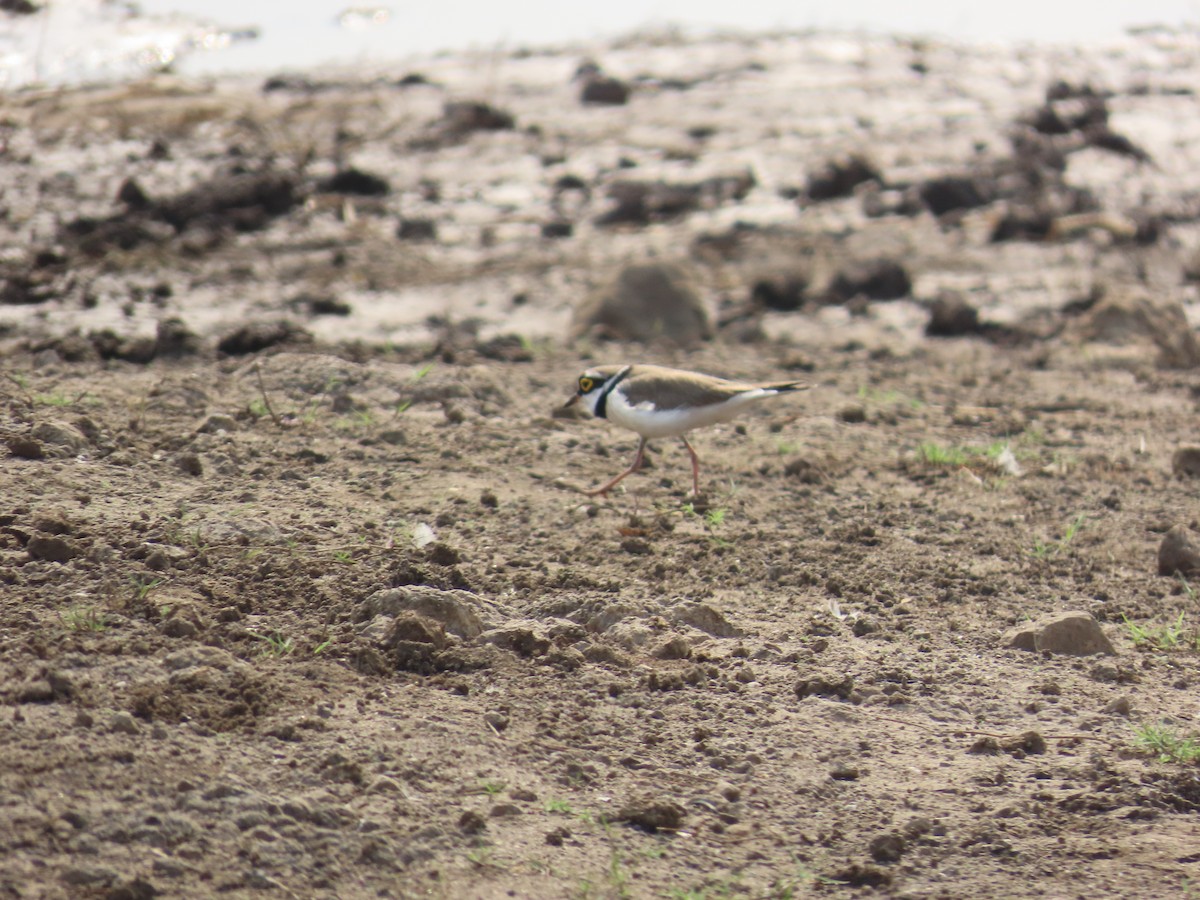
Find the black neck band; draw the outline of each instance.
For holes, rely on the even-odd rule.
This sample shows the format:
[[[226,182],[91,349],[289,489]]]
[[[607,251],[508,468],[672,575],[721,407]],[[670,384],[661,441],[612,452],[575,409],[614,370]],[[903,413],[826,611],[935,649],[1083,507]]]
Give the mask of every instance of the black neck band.
[[[602,389],[595,407],[595,414],[597,417],[606,418],[607,406],[608,397],[619,383],[628,375],[633,367],[628,365],[623,368],[614,376],[609,381]]]

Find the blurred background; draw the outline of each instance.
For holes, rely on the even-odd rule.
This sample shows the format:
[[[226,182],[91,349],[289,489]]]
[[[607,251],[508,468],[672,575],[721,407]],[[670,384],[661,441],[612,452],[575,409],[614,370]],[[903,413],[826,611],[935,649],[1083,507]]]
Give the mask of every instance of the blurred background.
[[[1131,27],[1191,31],[1200,18],[1198,0],[1096,0],[1092,2],[1029,0],[969,4],[956,0],[839,0],[835,3],[741,0],[732,3],[713,0],[609,0],[603,4],[569,5],[553,2],[494,3],[479,0],[353,5],[341,0],[301,0],[287,4],[265,0],[144,0],[136,4],[103,0],[2,0],[0,8],[0,87],[119,79],[168,67],[187,75],[308,69],[321,64],[350,65],[383,63],[445,50],[504,50],[607,38],[635,31],[681,29],[688,34],[731,29],[754,31],[777,29],[862,30],[973,41],[1119,42]]]

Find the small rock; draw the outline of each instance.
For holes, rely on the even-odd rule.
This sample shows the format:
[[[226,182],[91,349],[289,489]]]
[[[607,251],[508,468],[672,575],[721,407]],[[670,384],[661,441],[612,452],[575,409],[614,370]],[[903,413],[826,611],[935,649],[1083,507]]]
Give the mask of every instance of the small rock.
[[[227,651],[215,647],[201,646],[191,646],[167,655],[163,660],[163,665],[168,671],[177,672],[198,667],[209,667],[220,670],[227,670],[237,667],[240,663],[234,656]]]
[[[62,537],[39,534],[35,534],[25,546],[30,558],[54,562],[63,563],[75,558],[81,553],[78,546],[73,542]]]
[[[564,221],[554,220],[542,224],[541,229],[541,236],[548,239],[560,239],[572,236],[574,228],[572,223]]]
[[[865,422],[867,417],[866,408],[860,404],[853,404],[842,408],[836,415],[843,422],[849,424],[860,424]]]
[[[1132,714],[1133,706],[1131,698],[1127,695],[1123,695],[1112,700],[1104,706],[1104,712],[1113,715],[1128,717]]]
[[[1158,573],[1162,575],[1187,574],[1200,571],[1200,537],[1184,525],[1175,525],[1166,534],[1160,544],[1158,555]]]
[[[966,301],[962,295],[955,292],[944,292],[935,298],[929,306],[930,317],[925,330],[925,335],[933,337],[949,337],[976,334],[980,331],[978,311]]]
[[[400,219],[396,232],[397,238],[404,241],[421,242],[431,242],[436,240],[438,235],[437,223],[434,219],[405,217]]]
[[[60,880],[69,885],[83,887],[94,887],[113,884],[118,880],[119,876],[115,871],[104,867],[88,865],[80,865],[67,868],[60,874]]]
[[[33,439],[40,442],[47,451],[56,456],[68,456],[75,455],[83,451],[88,445],[87,438],[79,429],[72,425],[60,422],[48,421],[40,423],[32,429],[31,435]]]
[[[145,560],[146,566],[153,571],[166,571],[170,566],[170,559],[167,553],[163,549],[159,548],[151,551],[147,556]]]
[[[649,543],[643,539],[635,537],[630,537],[623,539],[620,545],[621,550],[632,555],[649,555],[653,553],[653,549]]]
[[[826,482],[827,476],[823,467],[820,463],[808,457],[802,456],[795,456],[785,464],[784,473],[788,477],[797,479],[800,483],[810,485],[818,485]]]
[[[833,873],[831,877],[833,883],[843,884],[853,886],[866,886],[874,888],[885,887],[892,883],[893,877],[890,872],[871,865],[854,862]]]
[[[1095,619],[1087,612],[1069,612],[1045,616],[1034,622],[1025,624],[1009,630],[1002,639],[1002,647],[1052,653],[1059,655],[1085,656],[1094,654],[1115,655],[1116,650]]]
[[[37,460],[43,459],[46,455],[41,442],[26,435],[13,435],[5,439],[6,445],[13,456],[24,459]]]
[[[389,793],[404,794],[404,789],[401,783],[396,779],[386,775],[378,775],[367,788],[368,793],[380,794]]]
[[[753,306],[772,310],[789,312],[800,309],[804,304],[809,284],[809,273],[804,268],[786,267],[760,275],[753,283],[750,296]]]
[[[211,434],[221,432],[233,432],[237,430],[238,426],[236,420],[231,416],[223,414],[213,414],[208,416],[202,424],[196,429],[198,433],[202,433]]]
[[[378,439],[384,443],[393,446],[401,446],[406,444],[408,439],[405,432],[399,429],[388,429],[378,433]]]
[[[130,713],[126,711],[118,711],[111,717],[109,725],[112,732],[130,735],[138,735],[141,731],[141,727]]]
[[[710,338],[713,332],[708,312],[688,275],[678,266],[660,263],[627,266],[611,283],[592,294],[575,312],[571,335],[576,338],[595,332],[610,339],[648,342],[666,340],[682,346],[691,345]]]
[[[197,627],[194,623],[183,617],[173,617],[164,622],[160,628],[161,633],[165,636],[173,638],[186,638],[193,637],[198,631]]]
[[[184,452],[176,455],[173,460],[176,467],[185,474],[197,477],[203,474],[203,465],[201,459],[197,454],[189,452]]]
[[[175,358],[194,354],[200,351],[201,345],[201,340],[199,336],[190,330],[182,320],[174,317],[168,317],[157,324],[155,348],[157,356]]]
[[[839,678],[832,678],[817,676],[802,679],[795,684],[794,690],[798,698],[803,699],[810,696],[820,696],[835,697],[842,700],[847,700],[852,697],[854,685],[853,678],[847,674]]]
[[[484,714],[484,719],[485,723],[497,732],[502,732],[508,728],[510,720],[508,715],[494,711],[490,711]]]
[[[365,600],[357,614],[360,621],[368,620],[379,614],[398,616],[401,612],[408,611],[427,617],[441,624],[448,632],[465,639],[475,639],[486,629],[483,622],[473,607],[480,603],[479,598],[465,591],[453,590],[442,590],[424,585],[411,585],[378,591]]]
[[[476,131],[510,130],[515,127],[515,119],[510,113],[496,108],[486,103],[477,101],[449,101],[444,106],[443,114],[445,131],[450,134],[461,135]]]
[[[632,800],[622,806],[617,815],[617,821],[624,821],[650,832],[656,832],[660,830],[676,830],[681,827],[685,814],[684,808],[676,802],[667,798],[643,797]]]
[[[39,679],[25,684],[19,689],[17,697],[19,703],[51,703],[55,698],[55,693],[49,681]]]
[[[1084,340],[1116,345],[1132,346],[1135,353],[1140,352],[1140,346],[1151,343],[1159,350],[1158,366],[1185,369],[1200,366],[1200,341],[1189,325],[1182,303],[1177,299],[1155,299],[1142,292],[1115,292],[1101,298],[1080,322],[1079,335]]]
[[[386,196],[392,188],[385,177],[350,167],[337,172],[320,182],[317,189],[322,192],[364,196]]]
[[[919,191],[920,199],[936,217],[949,212],[980,207],[989,202],[990,192],[986,186],[974,178],[959,176],[943,176],[928,180],[921,185]]]
[[[845,158],[830,160],[816,172],[809,176],[805,192],[809,200],[822,201],[849,196],[859,184],[869,181],[882,182],[882,177],[874,165],[863,157],[858,155],[852,155]]]
[[[456,826],[465,834],[472,835],[482,832],[486,827],[486,821],[481,814],[473,810],[465,810],[460,816]]]
[[[999,741],[999,748],[1010,754],[1015,758],[1022,759],[1029,755],[1045,753],[1047,747],[1044,737],[1036,731],[1029,731],[1015,737]]]
[[[403,612],[391,620],[379,642],[384,647],[394,647],[400,642],[412,642],[431,645],[440,650],[447,646],[448,640],[445,630],[441,623],[430,617],[411,612]]]
[[[551,641],[538,629],[529,625],[513,623],[488,631],[480,636],[479,641],[493,644],[527,658],[531,658],[543,655],[550,649]]]
[[[683,660],[692,658],[693,650],[691,643],[685,638],[677,635],[667,639],[652,651],[652,655],[658,659],[671,660]]]
[[[155,897],[159,896],[159,892],[152,883],[140,878],[136,878],[110,889],[105,896],[105,900],[151,900]]]
[[[745,632],[729,621],[724,614],[707,604],[700,602],[692,602],[675,607],[669,614],[670,621],[675,624],[687,625],[714,637],[725,638],[741,637]]]
[[[877,836],[870,841],[869,850],[871,856],[877,863],[893,863],[899,861],[906,849],[906,841],[901,835],[894,833],[886,833]]]
[[[73,679],[64,672],[57,670],[51,670],[47,672],[46,679],[49,684],[56,698],[70,698],[75,692],[75,683]]]
[[[1200,478],[1200,447],[1191,446],[1187,447],[1181,447],[1174,452],[1172,459],[1172,471],[1178,477]]]
[[[311,336],[306,330],[287,321],[260,321],[247,324],[221,337],[217,346],[219,353],[232,356],[252,354],[277,345],[291,342],[300,343],[311,342]]]
[[[842,781],[848,781],[857,780],[860,776],[860,772],[858,768],[849,765],[845,763],[837,763],[830,772],[830,776],[833,780]]]
[[[514,804],[508,803],[502,803],[494,806],[489,810],[489,818],[496,818],[513,817],[523,815],[523,811],[519,807]]]
[[[826,301],[833,304],[844,303],[861,296],[871,300],[891,300],[906,297],[912,292],[911,278],[903,265],[895,260],[880,258],[849,263],[833,279],[827,291]]]
[[[586,81],[581,90],[580,99],[583,104],[609,105],[623,105],[627,103],[630,95],[630,88],[625,82],[610,76],[596,75]]]

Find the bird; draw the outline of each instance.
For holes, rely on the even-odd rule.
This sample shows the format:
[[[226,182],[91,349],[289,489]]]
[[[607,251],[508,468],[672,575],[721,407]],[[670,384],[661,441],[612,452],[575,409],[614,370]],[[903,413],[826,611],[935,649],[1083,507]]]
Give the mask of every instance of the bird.
[[[799,381],[761,382],[740,382],[692,371],[647,364],[625,364],[589,368],[578,377],[575,392],[564,405],[564,409],[582,401],[592,414],[639,434],[639,441],[633,461],[627,469],[600,487],[582,492],[589,496],[604,496],[629,475],[637,471],[642,464],[648,439],[678,436],[692,458],[693,496],[699,496],[699,459],[685,435],[695,428],[730,420],[760,399],[785,393],[808,389],[812,385]]]

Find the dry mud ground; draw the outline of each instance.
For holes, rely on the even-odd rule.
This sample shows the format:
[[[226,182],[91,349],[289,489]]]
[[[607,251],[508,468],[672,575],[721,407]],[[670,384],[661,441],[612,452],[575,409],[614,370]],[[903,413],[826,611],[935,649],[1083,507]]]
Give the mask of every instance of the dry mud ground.
[[[1195,470],[1174,456],[1195,440],[1199,395],[1188,266],[1194,216],[1192,57],[1145,46],[1101,60],[1076,52],[1022,54],[811,36],[610,47],[603,63],[621,74],[686,70],[700,80],[682,87],[643,79],[627,107],[581,108],[569,76],[581,54],[520,56],[483,67],[440,61],[432,101],[372,83],[280,92],[167,84],[9,98],[6,154],[6,300],[0,529],[0,890],[12,897],[288,896],[307,897],[1189,897],[1200,877],[1200,787],[1193,743],[1200,664],[1196,578],[1158,574],[1158,546],[1172,525],[1198,527]],[[1162,225],[1144,241],[1104,227],[1062,240],[989,243],[994,206],[948,222],[923,211],[864,218],[858,195],[801,208],[779,194],[826,152],[871,150],[889,182],[910,181],[1004,155],[1016,116],[1040,104],[1052,76],[1112,89],[1113,125],[1139,140],[1156,162],[1076,147],[1067,171],[1118,216]],[[914,273],[910,299],[845,307],[810,298],[791,313],[752,308],[694,348],[565,339],[570,309],[618,263],[656,253],[695,267],[706,304],[735,309],[749,295],[755,266],[807,254],[834,267],[862,246],[886,249]],[[706,494],[690,502],[687,456],[669,441],[605,503],[572,491],[625,466],[635,442],[605,423],[555,414],[584,364],[637,358],[747,378],[805,377],[816,387],[696,436]],[[235,227],[139,222],[129,241],[80,247],[72,220],[124,215],[111,198],[131,171],[153,198],[172,195],[296,137],[302,116],[316,150],[295,190],[308,198]],[[572,169],[599,194],[622,156],[677,179],[751,147],[757,186],[739,201],[600,228],[600,209],[578,211],[572,236],[542,238],[554,182]],[[1094,615],[1115,653],[1084,656],[1009,648],[1008,629],[1065,610]],[[447,138],[436,133],[442,95],[477,97],[540,126]],[[947,286],[963,292],[995,328],[948,340],[921,337],[926,304]],[[384,199],[329,198],[311,185],[351,159],[393,181]],[[1166,333],[1132,308],[1096,299],[1141,290],[1175,305]],[[350,316],[308,318],[293,297],[306,289],[346,301]],[[436,241],[416,246],[394,236],[413,207],[438,225]],[[288,316],[267,340],[214,345],[239,327]],[[712,235],[727,235],[738,251],[714,260]],[[175,338],[146,338],[169,316]],[[708,150],[687,129],[711,124]]]

